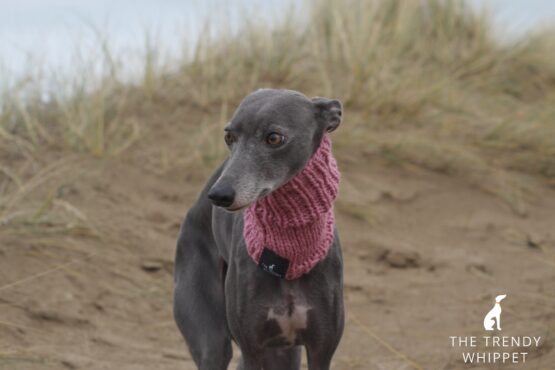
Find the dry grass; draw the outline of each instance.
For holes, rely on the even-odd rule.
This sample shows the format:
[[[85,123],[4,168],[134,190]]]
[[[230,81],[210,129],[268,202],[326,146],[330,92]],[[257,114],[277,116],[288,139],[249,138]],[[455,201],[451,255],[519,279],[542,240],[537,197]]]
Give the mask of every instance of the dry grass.
[[[124,77],[126,55],[116,55],[105,38],[99,36],[99,54],[94,58],[75,57],[78,73],[52,77],[43,72],[31,73],[3,89],[0,102],[0,217],[4,222],[22,214],[37,214],[43,206],[16,209],[23,195],[36,186],[37,176],[50,176],[43,171],[21,177],[16,173],[23,163],[36,163],[41,151],[53,148],[64,153],[77,152],[99,157],[117,156],[142,139],[141,133],[157,129],[140,114],[146,110],[169,112],[178,108],[198,112],[221,112],[221,120],[226,119],[243,96],[258,87],[283,87],[301,90],[307,94],[338,97],[346,104],[347,120],[337,139],[339,155],[362,159],[369,151],[399,164],[408,162],[480,183],[475,179],[494,178],[483,188],[498,194],[512,204],[522,197],[520,188],[499,180],[505,172],[516,170],[551,178],[555,176],[555,39],[552,32],[546,31],[509,43],[495,40],[488,16],[470,10],[462,1],[437,0],[417,1],[346,1],[319,0],[305,4],[307,12],[300,16],[291,13],[270,25],[246,17],[239,30],[209,24],[196,42],[193,52],[171,63],[171,70],[161,67],[161,52],[153,36],[146,34],[142,76],[131,82]],[[213,132],[220,129],[218,124],[205,123],[197,136],[190,138],[192,156],[207,165],[222,157],[221,147],[212,142]],[[78,219],[80,214],[67,205],[61,207]],[[46,207],[52,211],[55,203],[49,200]]]
[[[35,173],[28,171],[32,174],[24,173],[25,181],[21,180],[19,176],[10,171],[5,173],[9,174],[10,184],[7,180],[2,184],[0,200],[0,229],[6,230],[9,226],[10,232],[24,233],[41,231],[49,233],[63,231],[81,234],[93,235],[94,231],[86,215],[78,208],[60,197],[61,185],[57,180],[68,177],[68,172],[74,172],[78,164],[75,158],[69,157],[56,161],[40,169]]]

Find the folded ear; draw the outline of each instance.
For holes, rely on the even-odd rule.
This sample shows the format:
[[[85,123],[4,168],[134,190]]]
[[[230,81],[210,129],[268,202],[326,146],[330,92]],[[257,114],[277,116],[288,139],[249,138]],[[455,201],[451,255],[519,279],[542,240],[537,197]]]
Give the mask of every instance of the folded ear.
[[[326,132],[331,132],[337,129],[341,123],[342,115],[342,106],[340,101],[335,99],[330,99],[319,97],[313,97],[312,100],[315,110],[315,114],[316,120],[322,124]]]

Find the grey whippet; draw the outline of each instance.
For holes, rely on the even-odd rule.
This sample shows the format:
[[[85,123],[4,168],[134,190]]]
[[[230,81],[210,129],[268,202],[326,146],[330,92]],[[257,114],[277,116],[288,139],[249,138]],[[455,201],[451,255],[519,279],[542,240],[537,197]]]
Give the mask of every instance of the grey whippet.
[[[227,369],[232,355],[231,339],[237,343],[242,353],[238,369],[249,370],[270,369],[283,370],[300,368],[302,345],[306,348],[309,370],[327,370],[343,333],[344,321],[342,259],[337,230],[333,227],[333,242],[325,258],[308,273],[295,280],[280,279],[259,268],[248,255],[243,237],[243,209],[285,184],[306,165],[326,133],[335,130],[341,121],[341,105],[339,101],[325,98],[309,98],[298,92],[287,90],[261,89],[249,95],[242,101],[225,130],[225,139],[230,149],[229,156],[208,181],[198,199],[190,209],[183,223],[177,245],[175,266],[174,314],[177,325],[185,339],[193,359],[199,369],[210,370]]]

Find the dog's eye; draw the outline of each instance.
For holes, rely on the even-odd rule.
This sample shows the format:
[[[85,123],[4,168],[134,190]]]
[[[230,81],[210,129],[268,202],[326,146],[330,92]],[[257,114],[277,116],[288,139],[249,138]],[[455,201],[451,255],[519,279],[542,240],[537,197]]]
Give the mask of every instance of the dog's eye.
[[[225,141],[228,146],[235,142],[235,137],[230,132],[226,132],[224,138]]]
[[[266,141],[269,145],[273,146],[277,146],[281,144],[285,141],[285,137],[282,135],[274,132],[272,133],[271,133],[267,136]]]

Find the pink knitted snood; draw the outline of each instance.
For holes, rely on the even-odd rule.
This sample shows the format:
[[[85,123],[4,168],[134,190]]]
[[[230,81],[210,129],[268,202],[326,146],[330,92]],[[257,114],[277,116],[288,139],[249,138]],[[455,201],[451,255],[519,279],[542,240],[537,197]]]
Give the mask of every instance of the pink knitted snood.
[[[247,208],[244,213],[244,227],[243,234],[249,255],[264,270],[275,275],[289,280],[298,278],[309,271],[319,262],[325,258],[334,238],[334,222],[333,203],[337,195],[340,175],[331,150],[331,139],[325,134],[317,150],[304,168],[288,182],[268,195],[258,200]]]

